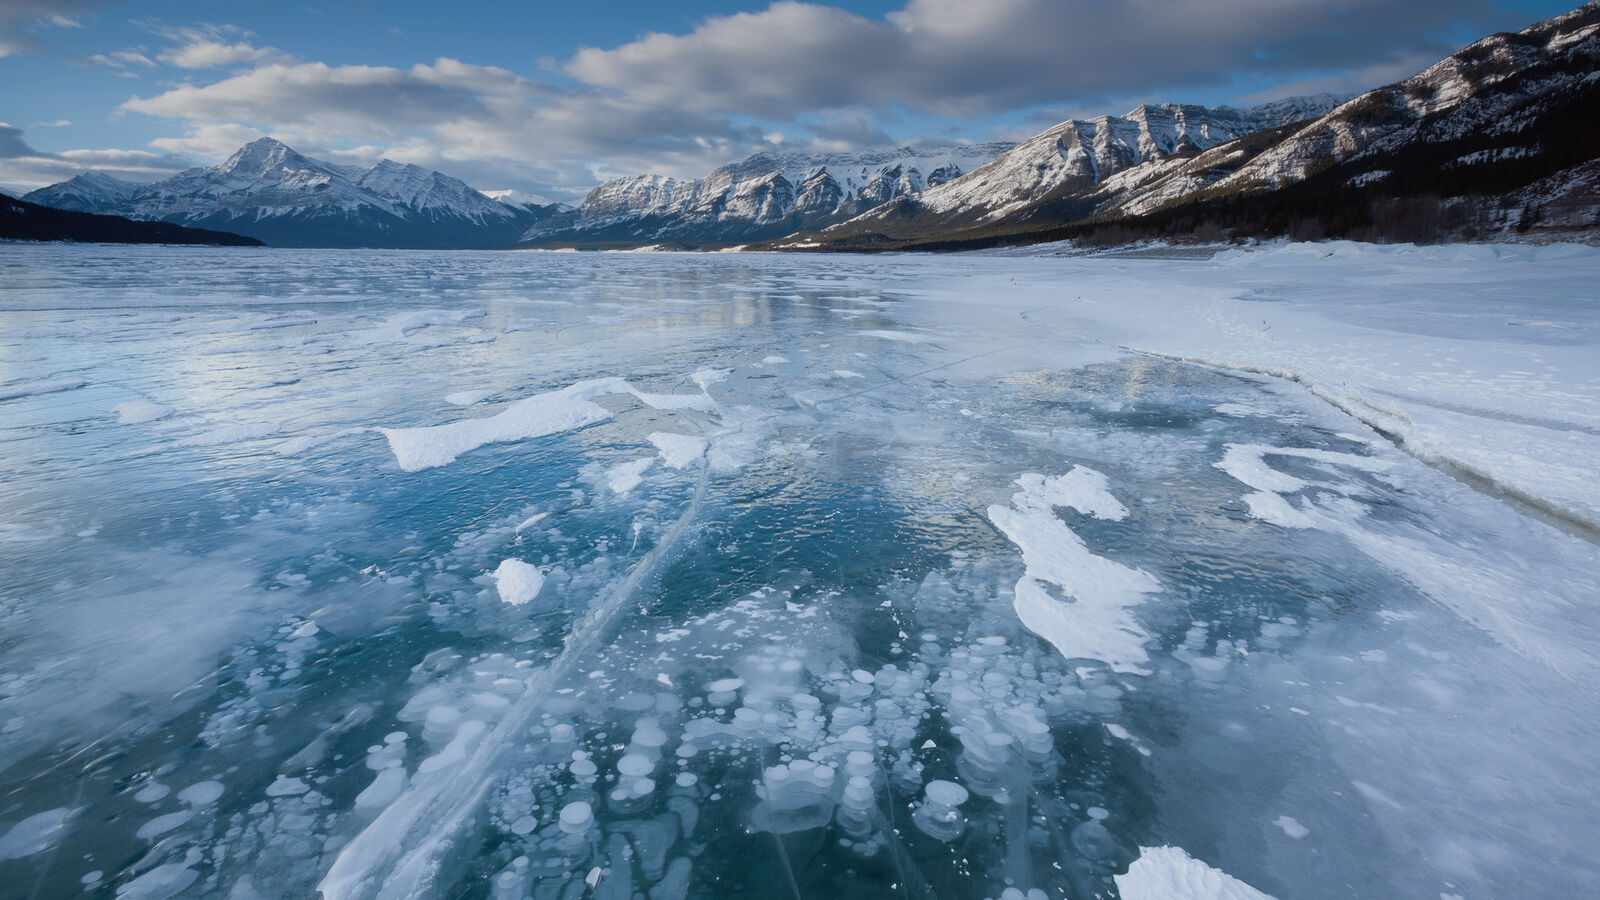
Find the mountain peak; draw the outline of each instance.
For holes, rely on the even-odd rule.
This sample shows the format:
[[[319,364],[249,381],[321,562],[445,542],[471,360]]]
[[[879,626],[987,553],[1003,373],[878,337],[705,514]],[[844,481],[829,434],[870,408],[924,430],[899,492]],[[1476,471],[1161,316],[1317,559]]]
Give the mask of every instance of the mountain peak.
[[[261,177],[276,168],[294,169],[312,168],[312,162],[280,141],[270,137],[262,137],[245,144],[217,169],[222,173]]]

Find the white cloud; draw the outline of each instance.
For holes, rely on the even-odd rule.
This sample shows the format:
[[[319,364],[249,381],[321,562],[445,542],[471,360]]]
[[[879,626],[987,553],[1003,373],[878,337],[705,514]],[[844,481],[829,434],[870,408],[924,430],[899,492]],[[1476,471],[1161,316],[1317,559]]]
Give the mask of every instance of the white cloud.
[[[185,136],[177,138],[163,138],[152,140],[149,146],[175,154],[205,158],[227,156],[241,146],[265,135],[261,130],[248,126],[230,123],[208,123],[191,127]]]
[[[138,50],[123,50],[105,54],[96,54],[86,58],[83,62],[94,65],[98,65],[120,70],[127,70],[134,66],[149,68],[155,67],[156,63]]]
[[[200,69],[277,59],[287,59],[286,55],[272,47],[258,48],[244,42],[227,43],[215,40],[204,39],[189,42],[161,53],[159,57],[162,62],[181,68]]]
[[[882,21],[828,7],[784,0],[760,12],[712,18],[685,35],[650,34],[618,48],[581,50],[566,67],[571,76],[635,99],[671,107],[778,119],[850,107],[904,107],[933,114],[975,116],[1048,103],[1095,101],[1151,89],[1226,85],[1240,71],[1287,74],[1381,63],[1426,50],[1440,56],[1452,49],[1436,37],[1439,30],[1458,24],[1482,25],[1498,18],[1492,0],[1345,0],[1339,3],[1309,3],[1304,0],[996,0],[914,0]]]
[[[523,78],[506,70],[443,58],[411,67],[331,66],[317,62],[277,62],[255,66],[208,84],[183,84],[152,96],[130,98],[121,110],[185,121],[187,135],[151,142],[158,149],[204,156],[222,155],[254,136],[270,134],[305,152],[337,158],[351,146],[382,147],[381,153],[361,152],[361,162],[378,155],[438,168],[464,178],[525,185],[572,199],[606,176],[644,171],[695,176],[761,142],[757,133],[735,127],[721,117],[663,108],[608,92],[564,89]]]
[[[25,191],[64,180],[87,171],[98,171],[131,181],[150,181],[169,176],[191,164],[186,158],[137,150],[103,149],[76,149],[53,153],[36,150],[23,138],[23,130],[0,122],[0,181]]]

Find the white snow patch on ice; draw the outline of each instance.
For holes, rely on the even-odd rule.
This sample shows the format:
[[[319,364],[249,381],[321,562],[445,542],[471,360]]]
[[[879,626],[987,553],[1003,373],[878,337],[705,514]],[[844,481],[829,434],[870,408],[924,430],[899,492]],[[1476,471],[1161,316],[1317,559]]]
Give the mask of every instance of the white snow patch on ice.
[[[987,512],[994,525],[1022,550],[1026,574],[1016,583],[1014,604],[1022,624],[1051,643],[1068,659],[1098,659],[1120,672],[1143,673],[1148,657],[1144,644],[1150,637],[1132,616],[1132,609],[1143,602],[1146,594],[1160,592],[1162,586],[1151,574],[1091,553],[1080,537],[1054,514],[1053,505],[1070,505],[1113,520],[1126,516],[1126,508],[1104,491],[1104,475],[1079,466],[1072,471],[1087,473],[1052,479],[1030,472],[1017,480],[1023,489],[1013,496],[1011,506],[991,505]],[[1058,588],[1069,600],[1053,598],[1048,586]]]
[[[461,420],[443,425],[413,428],[378,428],[387,439],[400,467],[409,472],[449,464],[462,454],[488,444],[529,439],[584,427],[610,418],[611,412],[593,402],[593,398],[629,391],[621,378],[609,377],[578,382],[567,387],[531,396],[516,402],[494,416]]]
[[[1299,840],[1309,835],[1310,830],[1293,817],[1280,815],[1273,823],[1292,839]]]
[[[1123,900],[1273,900],[1270,896],[1231,876],[1192,857],[1182,848],[1165,846],[1154,848],[1141,848],[1139,858],[1132,863],[1127,873],[1114,876],[1116,886]]]
[[[467,406],[476,404],[494,395],[497,391],[489,389],[459,391],[448,394],[444,398],[447,403],[458,406]]]
[[[606,478],[609,488],[618,495],[627,495],[642,482],[644,472],[655,462],[656,457],[642,457],[607,469]]]
[[[859,332],[861,336],[873,337],[894,342],[919,344],[924,343],[931,343],[933,339],[925,336],[907,332],[882,329],[870,329]]]
[[[135,400],[122,403],[112,407],[110,411],[118,416],[118,424],[125,425],[145,423],[163,418],[174,412],[173,407],[142,400]]]
[[[709,442],[703,437],[667,432],[653,432],[648,437],[649,442],[656,447],[664,464],[673,469],[682,469],[704,457]]]
[[[539,569],[521,560],[515,559],[503,560],[492,574],[500,597],[504,603],[515,606],[525,605],[537,596],[544,584],[544,576]]]
[[[489,444],[530,439],[584,427],[610,418],[612,413],[593,401],[598,397],[620,394],[629,395],[644,404],[658,410],[698,409],[714,410],[717,404],[706,394],[664,394],[639,391],[619,377],[605,377],[578,382],[560,389],[530,396],[514,403],[494,416],[460,420],[442,425],[411,428],[378,428],[388,441],[400,467],[406,471],[417,471],[454,462],[461,454]]]

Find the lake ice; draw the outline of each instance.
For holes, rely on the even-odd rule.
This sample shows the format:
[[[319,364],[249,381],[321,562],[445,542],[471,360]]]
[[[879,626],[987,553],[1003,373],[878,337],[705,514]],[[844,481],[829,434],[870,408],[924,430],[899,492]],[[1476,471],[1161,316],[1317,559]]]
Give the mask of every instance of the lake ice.
[[[1109,898],[1588,897],[1599,873],[1600,483],[1600,252],[1586,248],[1377,247],[1286,245],[1193,259],[987,255],[886,257],[276,251],[4,245],[0,250],[0,891],[9,897],[714,897]]]

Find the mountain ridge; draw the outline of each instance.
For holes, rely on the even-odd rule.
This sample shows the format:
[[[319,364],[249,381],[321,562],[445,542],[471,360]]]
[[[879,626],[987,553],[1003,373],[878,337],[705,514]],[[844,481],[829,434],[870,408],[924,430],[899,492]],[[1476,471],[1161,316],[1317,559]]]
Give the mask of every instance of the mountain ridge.
[[[275,246],[441,248],[506,246],[533,224],[560,209],[495,200],[453,177],[414,165],[384,160],[369,168],[339,165],[307,157],[274,138],[264,137],[246,144],[217,166],[192,168],[150,185],[140,185],[92,172],[25,194],[23,200],[66,210],[124,216],[134,220],[166,222],[245,234]]]

